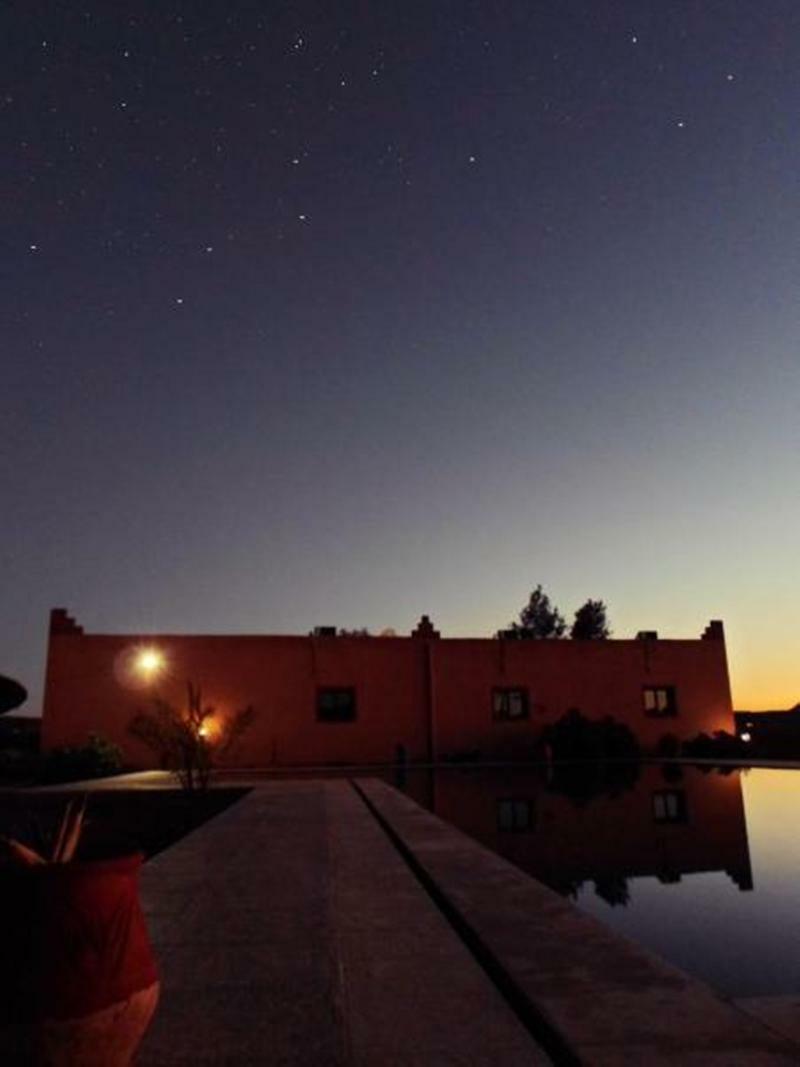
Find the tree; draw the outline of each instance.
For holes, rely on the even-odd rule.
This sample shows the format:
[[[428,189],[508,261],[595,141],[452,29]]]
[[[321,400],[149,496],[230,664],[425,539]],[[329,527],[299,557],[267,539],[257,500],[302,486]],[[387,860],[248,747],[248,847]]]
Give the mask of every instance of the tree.
[[[158,755],[162,766],[176,774],[182,787],[188,791],[207,788],[215,757],[224,755],[251,724],[254,717],[253,707],[249,706],[217,722],[213,705],[203,705],[200,687],[187,682],[187,703],[185,709],[177,709],[161,698],[155,699],[152,711],[137,713],[129,725],[129,732]]]
[[[611,632],[608,625],[606,604],[601,600],[593,600],[589,599],[581,607],[576,610],[573,623],[570,632],[570,637],[574,640],[603,640],[608,638]]]
[[[513,623],[511,628],[520,632],[522,636],[534,639],[556,639],[562,637],[566,627],[564,619],[556,608],[552,607],[548,596],[543,591],[540,583],[530,595],[528,603],[521,611],[519,624]]]
[[[13,679],[4,676],[0,676],[0,714],[13,710],[24,702],[27,697],[27,691],[20,683]]]

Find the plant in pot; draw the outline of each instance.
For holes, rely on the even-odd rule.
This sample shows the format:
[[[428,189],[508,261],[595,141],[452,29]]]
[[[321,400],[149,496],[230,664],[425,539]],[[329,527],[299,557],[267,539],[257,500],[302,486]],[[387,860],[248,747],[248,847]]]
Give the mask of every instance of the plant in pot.
[[[85,821],[86,800],[70,802],[54,833],[37,848],[16,838],[4,837],[0,884],[0,1062],[4,1065],[40,1065],[50,1067],[126,1067],[130,1064],[151,1019],[158,1000],[159,979],[138,896],[138,874],[143,858],[141,852],[108,859],[82,859],[78,853]]]

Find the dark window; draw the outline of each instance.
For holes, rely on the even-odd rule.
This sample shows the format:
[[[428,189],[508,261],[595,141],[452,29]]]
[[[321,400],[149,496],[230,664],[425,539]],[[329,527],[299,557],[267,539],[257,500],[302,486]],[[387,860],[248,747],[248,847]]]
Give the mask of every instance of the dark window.
[[[317,719],[321,722],[333,723],[354,721],[356,717],[356,694],[354,688],[325,688],[317,691]]]
[[[531,801],[526,799],[497,799],[497,826],[500,831],[521,832],[533,829],[533,814]]]
[[[686,823],[688,819],[686,797],[684,790],[653,792],[652,799],[653,818],[656,823]]]
[[[677,713],[677,706],[674,687],[670,686],[662,687],[644,687],[643,692],[643,703],[645,714],[651,717],[674,717]]]
[[[527,690],[519,688],[507,688],[499,689],[495,688],[493,692],[492,700],[493,716],[494,720],[520,720],[528,718],[528,695]]]

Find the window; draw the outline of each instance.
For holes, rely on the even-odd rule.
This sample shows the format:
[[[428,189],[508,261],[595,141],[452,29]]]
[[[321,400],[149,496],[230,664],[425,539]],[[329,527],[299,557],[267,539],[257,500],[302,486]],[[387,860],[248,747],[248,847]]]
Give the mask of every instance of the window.
[[[356,694],[354,688],[324,688],[317,691],[317,721],[330,723],[349,722],[354,721],[356,717]]]
[[[651,717],[674,717],[677,713],[677,707],[675,695],[675,690],[673,686],[656,687],[647,687],[643,689],[643,701],[645,714]]]
[[[524,799],[515,799],[497,799],[497,828],[502,831],[521,832],[527,831],[533,828],[533,815],[531,801]]]
[[[493,719],[510,721],[528,719],[528,695],[527,690],[519,688],[493,689]]]
[[[688,821],[685,791],[681,790],[653,792],[652,799],[653,818],[656,823],[684,823]]]

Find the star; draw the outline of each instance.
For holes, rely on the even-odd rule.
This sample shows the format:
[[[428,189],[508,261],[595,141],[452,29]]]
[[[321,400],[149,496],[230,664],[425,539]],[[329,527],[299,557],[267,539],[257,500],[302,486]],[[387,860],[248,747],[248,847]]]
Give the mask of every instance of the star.
[[[32,252],[34,252],[38,251],[38,245],[36,244],[30,244],[28,249]]]
[[[471,165],[472,164],[476,163],[477,159],[477,157],[473,155],[468,156],[468,161]]]
[[[181,305],[184,303],[184,299],[180,297],[179,297],[175,299],[176,306],[177,305]]]
[[[299,214],[297,218],[301,221],[307,221],[307,215],[305,214]]]

